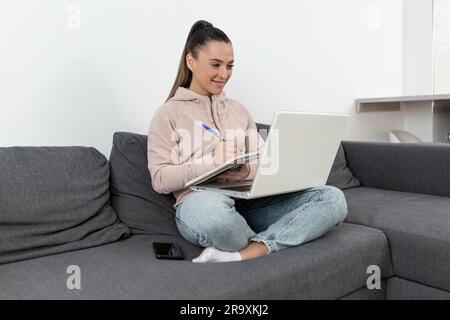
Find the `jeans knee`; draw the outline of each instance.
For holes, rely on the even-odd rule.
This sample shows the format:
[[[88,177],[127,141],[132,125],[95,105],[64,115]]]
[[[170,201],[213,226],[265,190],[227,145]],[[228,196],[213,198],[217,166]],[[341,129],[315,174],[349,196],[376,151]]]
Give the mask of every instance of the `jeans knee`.
[[[327,200],[334,209],[332,211],[337,224],[342,223],[346,217],[348,212],[348,209],[346,200],[345,195],[342,190],[336,187],[332,186],[325,186],[323,190],[324,192],[324,196]]]
[[[204,231],[211,231],[208,229],[215,229],[215,225],[227,220],[226,217],[228,213],[234,206],[234,200],[222,194],[209,191],[196,191],[191,194],[180,206],[176,213],[177,221],[181,220],[186,224],[195,227]]]
[[[230,251],[234,251],[239,250],[246,246],[249,237],[254,235],[247,233],[242,225],[246,221],[234,210],[234,200],[222,194],[201,191],[190,196],[179,206],[176,216],[177,226],[182,236],[190,242],[205,247],[213,245],[219,250]]]

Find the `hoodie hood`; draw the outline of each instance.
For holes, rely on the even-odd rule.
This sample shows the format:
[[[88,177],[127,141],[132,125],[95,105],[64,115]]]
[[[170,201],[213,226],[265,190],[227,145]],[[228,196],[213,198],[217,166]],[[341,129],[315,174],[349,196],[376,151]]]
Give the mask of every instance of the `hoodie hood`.
[[[209,104],[209,98],[210,97],[201,95],[189,89],[183,87],[179,87],[175,93],[175,95],[169,100],[184,101],[192,101],[197,102],[204,101]],[[223,91],[218,95],[212,95],[211,97],[213,102],[218,101],[225,102],[227,99],[225,91]]]

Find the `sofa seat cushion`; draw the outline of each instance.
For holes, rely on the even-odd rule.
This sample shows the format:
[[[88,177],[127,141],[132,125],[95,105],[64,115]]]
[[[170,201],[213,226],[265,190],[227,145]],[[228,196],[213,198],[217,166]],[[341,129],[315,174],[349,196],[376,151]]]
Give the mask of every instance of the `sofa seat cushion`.
[[[364,187],[349,189],[344,191],[347,201],[349,213],[345,221],[383,230],[389,240],[392,254],[393,268],[395,275],[434,287],[450,291],[450,275],[449,271],[450,259],[450,198],[445,197],[395,191]]]
[[[438,289],[424,285],[418,283],[394,276],[388,279],[386,285],[386,298],[389,300],[450,300],[450,292]]]
[[[0,265],[0,299],[201,299],[334,299],[345,295],[365,285],[369,276],[366,272],[369,265],[379,265],[384,278],[392,275],[387,239],[381,231],[366,227],[344,223],[333,229],[321,238],[303,245],[279,251],[256,259],[237,262],[195,264],[190,261],[201,252],[202,248],[190,244],[180,237],[164,235],[134,235],[118,242],[94,248],[8,264]],[[152,247],[152,241],[173,242],[179,243],[186,257],[185,261],[155,259]],[[66,286],[67,277],[71,276],[65,272],[69,265],[78,265],[81,271],[81,289],[69,290]]]

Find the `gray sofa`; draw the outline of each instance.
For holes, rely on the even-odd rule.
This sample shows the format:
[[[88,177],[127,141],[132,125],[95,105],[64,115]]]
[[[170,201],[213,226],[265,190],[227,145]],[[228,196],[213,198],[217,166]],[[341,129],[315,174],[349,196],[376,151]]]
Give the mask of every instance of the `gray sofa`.
[[[450,146],[434,144],[401,144],[343,141],[337,155],[327,183],[343,189],[346,196],[349,210],[346,221],[317,240],[255,259],[241,262],[195,264],[189,261],[203,250],[187,242],[179,235],[174,222],[173,196],[157,194],[152,188],[146,161],[146,136],[132,133],[115,133],[109,161],[94,149],[82,147],[0,148],[0,299],[268,299],[450,299]],[[183,261],[159,260],[155,258],[152,247],[153,241],[178,242],[186,257]],[[372,274],[368,271],[370,266],[377,266],[380,272],[381,288],[368,289],[367,283]],[[80,269],[80,289],[67,286],[72,274],[68,268],[75,265]],[[269,128],[261,123],[258,128]]]

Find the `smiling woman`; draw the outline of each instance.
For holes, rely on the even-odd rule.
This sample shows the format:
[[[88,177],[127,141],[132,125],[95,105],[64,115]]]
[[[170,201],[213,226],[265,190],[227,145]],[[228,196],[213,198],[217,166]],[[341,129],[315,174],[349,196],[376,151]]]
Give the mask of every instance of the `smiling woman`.
[[[176,224],[180,233],[188,242],[207,248],[192,262],[220,262],[250,259],[318,238],[333,226],[342,222],[347,212],[345,198],[341,190],[327,186],[308,189],[300,192],[246,200],[245,206],[240,205],[232,198],[220,192],[208,191],[194,191],[185,185],[189,181],[244,153],[261,152],[265,142],[258,132],[253,116],[243,104],[226,96],[223,90],[232,75],[234,59],[233,45],[225,33],[208,22],[201,19],[192,26],[182,53],[177,76],[167,100],[157,110],[150,124],[148,136],[148,167],[153,188],[156,192],[166,194],[173,193],[176,199]],[[235,170],[229,170],[218,175],[215,182],[224,183],[255,179],[258,161],[242,164]],[[204,128],[211,129],[216,135],[208,131],[204,134]]]
[[[238,102],[227,97],[223,91],[232,74],[234,59],[233,47],[230,40],[225,33],[207,21],[199,20],[193,24],[187,38],[181,58],[176,79],[165,103],[154,116],[149,133],[149,168],[155,190],[165,193],[173,192],[177,199],[175,206],[179,205],[192,190],[182,188],[186,182],[243,153],[256,151],[263,146],[264,141],[257,131],[255,122],[246,108]],[[256,172],[256,163],[251,164],[247,163],[219,175],[217,179],[225,182],[234,181],[251,180]],[[209,128],[219,136],[221,141],[211,141],[211,135],[203,136],[202,132],[205,127]],[[167,139],[175,137],[177,144],[169,144]],[[168,163],[184,164],[184,167],[167,166]],[[199,150],[202,157],[196,152],[191,150]]]

